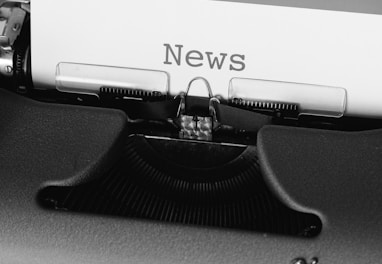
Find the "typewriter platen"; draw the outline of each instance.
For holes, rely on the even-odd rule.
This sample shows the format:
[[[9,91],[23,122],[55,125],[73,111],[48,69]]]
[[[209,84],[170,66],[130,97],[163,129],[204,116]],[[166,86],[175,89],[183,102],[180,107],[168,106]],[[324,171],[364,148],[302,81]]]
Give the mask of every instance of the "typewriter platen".
[[[239,230],[263,236],[297,239],[296,249],[303,252],[288,254],[281,263],[317,263],[334,257],[340,260],[348,248],[342,247],[337,255],[325,246],[337,236],[343,238],[352,224],[366,224],[362,218],[347,226],[343,220],[356,212],[358,207],[331,212],[328,197],[317,199],[330,188],[346,196],[346,190],[357,190],[357,173],[348,162],[364,162],[357,165],[367,167],[371,178],[375,180],[373,172],[380,166],[378,161],[382,122],[373,106],[375,97],[367,107],[360,107],[355,98],[359,91],[329,84],[296,82],[277,79],[264,79],[248,70],[248,54],[204,51],[198,49],[186,50],[186,45],[161,42],[161,67],[150,66],[150,59],[126,61],[123,66],[104,63],[104,58],[97,62],[97,56],[83,61],[70,56],[61,58],[48,50],[57,48],[57,38],[45,47],[48,59],[40,59],[42,47],[35,40],[34,20],[29,1],[3,1],[0,9],[3,31],[0,41],[0,71],[4,85],[12,94],[5,92],[4,97],[22,96],[33,100],[26,99],[25,104],[33,106],[64,107],[99,111],[120,110],[127,122],[110,147],[111,156],[94,171],[86,171],[59,181],[45,181],[40,189],[35,190],[36,200],[40,207],[62,215],[75,212],[93,217],[117,216],[123,219],[147,219],[180,224]],[[188,5],[185,0],[183,4],[192,9],[199,5],[220,10],[229,4],[236,10],[242,10],[242,3],[216,3],[207,0]],[[345,19],[366,19],[365,24],[380,20],[362,15],[313,10],[326,18],[337,15]],[[279,14],[294,12],[304,18],[310,11],[269,6]],[[372,189],[366,197],[359,197],[359,201],[375,200],[374,209],[380,204]],[[354,181],[340,191],[343,179],[352,174],[356,174]],[[135,4],[131,1],[125,5],[137,13],[147,3]],[[248,4],[248,9],[267,11],[268,7]],[[356,146],[365,157],[346,152]],[[162,5],[176,5],[182,15],[181,4],[168,0]],[[376,97],[381,94],[373,87],[364,87]],[[355,81],[371,75],[360,71],[361,77],[348,77]],[[333,203],[340,202],[343,196],[333,194]],[[361,226],[353,231],[362,233],[370,228]],[[220,69],[225,67],[225,71],[209,74],[208,70]],[[75,52],[88,53],[80,44]],[[325,181],[332,174],[338,174],[338,178]],[[137,36],[133,36],[132,47],[136,48]],[[341,161],[330,161],[329,153]],[[330,79],[324,70],[322,80]],[[177,67],[183,63],[188,66],[181,70]],[[146,31],[145,25],[134,30]],[[371,64],[376,66],[379,53]],[[376,180],[376,186],[382,186],[382,181]],[[100,125],[108,126],[108,119]],[[379,213],[374,212],[374,216],[379,220]],[[365,79],[365,85],[372,81]],[[282,179],[283,172],[288,179]],[[36,14],[40,4],[36,4]]]

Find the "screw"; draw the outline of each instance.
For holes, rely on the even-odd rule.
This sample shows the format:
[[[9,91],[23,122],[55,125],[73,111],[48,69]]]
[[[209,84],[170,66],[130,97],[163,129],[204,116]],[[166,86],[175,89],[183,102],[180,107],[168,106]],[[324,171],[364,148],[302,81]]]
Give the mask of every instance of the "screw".
[[[26,93],[27,92],[27,88],[26,87],[21,85],[21,86],[18,87],[17,90],[19,93]]]
[[[13,28],[11,29],[16,32],[17,31],[19,30],[21,26],[19,25],[21,24],[18,23],[14,24]]]
[[[315,258],[312,258],[310,262],[308,262],[303,258],[297,258],[293,260],[292,260],[291,264],[318,264],[318,262],[319,262],[317,257],[313,257]]]
[[[6,66],[5,68],[5,72],[8,73],[12,73],[13,69],[11,66]]]
[[[312,257],[311,264],[318,264],[318,262],[319,262],[317,257],[314,257],[313,259]]]
[[[297,258],[293,260],[292,260],[291,264],[307,264],[306,260],[303,258]]]

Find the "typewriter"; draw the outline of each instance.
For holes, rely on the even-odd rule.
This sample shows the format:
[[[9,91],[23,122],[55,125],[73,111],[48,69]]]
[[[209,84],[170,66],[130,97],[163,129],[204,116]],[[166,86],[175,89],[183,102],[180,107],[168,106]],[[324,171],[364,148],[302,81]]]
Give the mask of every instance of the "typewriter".
[[[87,1],[0,0],[0,75],[1,79],[0,102],[1,249],[1,260],[8,263],[282,263],[305,264],[330,263],[377,263],[381,260],[382,232],[382,106],[381,101],[382,23],[381,10],[351,4],[344,9],[333,4],[283,4],[254,1],[168,0],[113,1],[105,2]]]

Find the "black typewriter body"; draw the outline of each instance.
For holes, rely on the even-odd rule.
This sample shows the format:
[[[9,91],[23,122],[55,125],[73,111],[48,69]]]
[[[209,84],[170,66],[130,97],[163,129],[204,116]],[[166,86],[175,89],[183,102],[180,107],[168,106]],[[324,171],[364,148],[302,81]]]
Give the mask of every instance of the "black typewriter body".
[[[171,97],[156,92],[102,87],[98,97],[82,94],[67,94],[56,91],[47,91],[34,87],[30,71],[29,21],[27,16],[22,31],[13,45],[12,63],[16,67],[2,77],[0,89],[0,198],[0,259],[6,263],[282,263],[305,264],[332,263],[379,263],[382,258],[382,132],[382,120],[346,116],[338,120],[314,116],[298,116],[298,105],[269,102],[244,102],[238,99],[229,101],[212,95],[207,81],[200,76],[194,79],[206,83],[208,97],[190,96],[188,92]],[[352,3],[345,7],[312,2],[304,4],[311,8],[344,10],[354,12],[382,13],[382,6]],[[27,11],[25,2],[19,1],[15,6]],[[301,6],[291,1],[286,5]],[[2,53],[6,45],[1,41]]]

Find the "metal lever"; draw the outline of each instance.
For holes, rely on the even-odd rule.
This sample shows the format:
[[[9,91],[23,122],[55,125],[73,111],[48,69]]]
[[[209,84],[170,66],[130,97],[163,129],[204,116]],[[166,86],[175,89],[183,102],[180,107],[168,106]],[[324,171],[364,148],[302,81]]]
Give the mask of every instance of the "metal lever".
[[[190,139],[203,140],[212,141],[212,133],[219,125],[216,108],[216,104],[221,102],[219,99],[213,96],[211,88],[209,82],[205,78],[201,77],[195,77],[189,82],[186,93],[182,92],[179,96],[180,96],[180,102],[178,110],[177,117],[179,121],[180,129],[179,133],[179,137],[183,139]],[[186,99],[188,95],[190,89],[193,82],[199,80],[203,81],[205,85],[208,92],[209,100],[208,112],[208,116],[190,115],[186,114]]]

